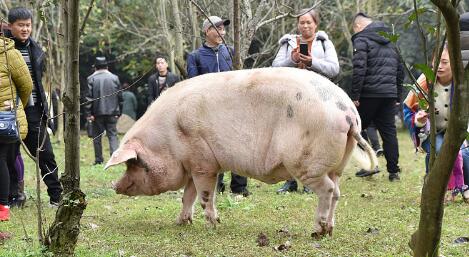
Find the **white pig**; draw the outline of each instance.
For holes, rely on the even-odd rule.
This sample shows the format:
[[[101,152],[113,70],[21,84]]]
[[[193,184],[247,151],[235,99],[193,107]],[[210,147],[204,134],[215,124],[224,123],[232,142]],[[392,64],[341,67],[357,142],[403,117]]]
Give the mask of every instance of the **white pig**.
[[[147,111],[124,136],[119,147],[106,164],[105,168],[122,163],[128,165],[125,174],[114,186],[117,193],[131,196],[138,195],[155,195],[184,187],[183,206],[177,222],[181,224],[192,223],[194,201],[198,197],[208,222],[214,225],[220,221],[214,204],[217,174],[227,170],[236,170],[237,174],[254,178],[267,183],[276,183],[293,177],[314,191],[319,200],[313,225],[313,237],[332,233],[336,205],[340,195],[339,178],[355,148],[355,154],[363,169],[372,170],[377,168],[377,158],[368,143],[360,136],[361,122],[355,106],[343,90],[325,78],[312,72],[294,68],[264,68],[208,74],[186,80],[169,89],[154,102]]]

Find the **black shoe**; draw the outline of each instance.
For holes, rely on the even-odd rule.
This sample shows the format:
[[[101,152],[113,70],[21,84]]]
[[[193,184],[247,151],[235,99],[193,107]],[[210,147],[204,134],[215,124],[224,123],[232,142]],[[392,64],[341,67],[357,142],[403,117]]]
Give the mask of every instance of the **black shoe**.
[[[239,191],[232,191],[232,193],[238,195],[242,195],[243,197],[247,197],[252,194],[245,188],[243,190]]]
[[[50,208],[58,208],[60,204],[59,205],[59,201],[54,201],[50,200],[49,205]]]
[[[21,195],[13,197],[10,201],[10,207],[13,208],[17,207],[18,208],[22,208],[24,205],[27,199],[26,195],[22,194]]]
[[[303,193],[307,194],[311,194],[314,192],[312,190],[305,186],[303,186]]]
[[[99,165],[103,164],[103,161],[95,161],[93,165]]]
[[[379,148],[381,149],[376,150],[375,152],[377,157],[380,157],[384,155],[384,153],[383,149]]]
[[[281,188],[277,190],[277,193],[294,192],[296,192],[298,188],[296,180],[289,180],[284,183],[284,184]]]
[[[225,184],[217,184],[217,192],[220,193],[224,193],[225,189]]]
[[[395,181],[399,181],[400,179],[399,173],[397,172],[395,173],[389,173],[389,181],[391,182]]]
[[[362,169],[356,173],[355,174],[356,177],[366,177],[371,176],[380,172],[378,169],[377,169],[370,171]]]

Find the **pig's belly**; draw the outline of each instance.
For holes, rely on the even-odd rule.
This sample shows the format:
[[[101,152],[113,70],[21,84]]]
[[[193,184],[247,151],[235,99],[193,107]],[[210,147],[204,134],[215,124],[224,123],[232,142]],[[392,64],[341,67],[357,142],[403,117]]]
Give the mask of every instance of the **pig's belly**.
[[[273,184],[290,179],[292,177],[291,175],[283,165],[280,166],[270,171],[250,171],[236,170],[236,173],[239,175],[248,177],[256,179],[265,183],[272,184]]]

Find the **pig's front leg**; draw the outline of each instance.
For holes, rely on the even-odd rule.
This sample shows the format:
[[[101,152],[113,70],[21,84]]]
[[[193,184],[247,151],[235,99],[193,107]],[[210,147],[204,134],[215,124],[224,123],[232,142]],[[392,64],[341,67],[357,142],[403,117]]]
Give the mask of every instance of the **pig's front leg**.
[[[188,224],[192,224],[193,211],[193,207],[197,194],[196,188],[192,179],[189,179],[185,186],[182,200],[183,206],[180,214],[176,222],[180,225]]]
[[[204,210],[206,219],[209,224],[213,226],[220,222],[215,205],[215,187],[217,179],[217,172],[210,173],[206,172],[199,172],[193,175],[194,184],[195,184],[201,205]]]

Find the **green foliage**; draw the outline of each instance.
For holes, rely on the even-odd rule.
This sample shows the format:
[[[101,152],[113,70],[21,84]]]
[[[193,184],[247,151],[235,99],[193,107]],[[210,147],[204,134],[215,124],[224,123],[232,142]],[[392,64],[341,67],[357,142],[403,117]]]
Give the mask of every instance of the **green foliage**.
[[[427,9],[429,8],[422,7],[420,8],[418,8],[416,12],[414,11],[408,18],[408,23],[407,21],[404,25],[404,27],[406,30],[410,28],[410,27],[417,18],[417,17],[422,15],[424,13],[431,10]]]
[[[429,106],[428,102],[424,99],[419,99],[418,104],[420,109],[423,110],[428,110]]]
[[[421,64],[417,63],[419,64],[414,64],[413,67],[421,71],[429,81],[434,82],[435,80],[435,74],[431,67],[425,64]]]
[[[398,35],[400,34],[388,33],[384,31],[379,31],[378,34],[389,40],[393,43],[396,44],[400,36]]]

